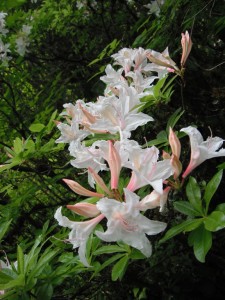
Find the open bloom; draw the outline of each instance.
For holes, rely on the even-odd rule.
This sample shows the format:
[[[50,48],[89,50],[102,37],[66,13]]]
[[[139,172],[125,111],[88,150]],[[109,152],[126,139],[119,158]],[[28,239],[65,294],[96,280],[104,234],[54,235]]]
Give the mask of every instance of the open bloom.
[[[172,189],[169,186],[164,189],[162,194],[159,193],[154,190],[148,195],[146,196],[140,201],[139,206],[139,207],[141,211],[145,211],[149,209],[153,209],[157,207],[160,207],[160,210],[158,211],[162,212],[167,201],[168,196],[169,192]]]
[[[95,234],[101,239],[108,242],[122,241],[127,244],[131,246],[140,250],[146,257],[150,256],[152,252],[152,248],[150,243],[145,234],[152,235],[157,234],[162,231],[166,228],[166,224],[162,222],[150,220],[141,214],[138,207],[139,203],[139,198],[136,194],[132,192],[127,189],[124,189],[125,197],[125,202],[120,202],[113,199],[104,198],[99,200],[97,203],[97,208],[104,214],[107,219],[107,230],[104,232],[96,231]]]
[[[77,222],[69,220],[68,218],[62,215],[61,211],[62,207],[59,207],[56,211],[55,215],[54,216],[55,218],[58,222],[60,226],[67,227],[71,229],[72,229],[69,235],[69,239],[68,240],[73,246],[73,248],[77,248],[79,247],[78,253],[81,261],[84,265],[88,267],[90,266],[87,260],[86,255],[86,244],[89,237],[98,223],[105,217],[101,214],[94,218],[90,220],[82,222]]]
[[[132,152],[130,154],[130,165],[126,166],[133,170],[131,178],[129,183],[127,187],[130,191],[134,191],[139,188],[149,184],[159,193],[162,194],[163,190],[162,188],[164,180],[168,178],[173,173],[171,164],[169,160],[158,161],[159,150],[155,146],[145,149],[132,149]]]
[[[168,46],[162,53],[152,50],[148,50],[146,55],[149,60],[154,64],[154,66],[156,65],[164,67],[169,71],[171,72],[179,69],[177,67],[175,62],[170,58],[168,50]]]
[[[189,135],[191,148],[191,156],[189,164],[187,168],[181,177],[185,178],[189,175],[191,171],[201,164],[203,162],[208,159],[215,157],[225,156],[225,149],[221,148],[218,152],[217,150],[222,146],[224,140],[222,138],[216,137],[208,137],[206,141],[204,141],[202,136],[201,133],[194,127],[190,126],[182,129],[180,130],[182,131]]]

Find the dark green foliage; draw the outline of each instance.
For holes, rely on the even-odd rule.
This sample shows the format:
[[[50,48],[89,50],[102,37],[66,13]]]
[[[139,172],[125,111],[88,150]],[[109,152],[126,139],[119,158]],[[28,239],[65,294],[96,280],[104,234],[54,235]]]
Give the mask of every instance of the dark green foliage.
[[[176,211],[169,207],[166,217],[173,226],[162,240],[172,239],[159,245],[153,241],[154,249],[152,258],[143,260],[139,252],[133,252],[122,245],[103,245],[90,241],[95,249],[91,258],[95,264],[95,272],[88,273],[78,260],[76,252],[57,239],[64,240],[69,232],[54,227],[54,212],[58,206],[78,202],[82,197],[73,194],[63,182],[62,178],[69,178],[87,185],[86,178],[68,163],[70,159],[62,145],[54,143],[59,135],[55,121],[59,121],[63,104],[81,99],[94,102],[97,96],[103,93],[104,85],[99,79],[106,65],[111,62],[110,55],[124,47],[141,47],[163,51],[168,45],[172,58],[179,65],[181,51],[180,34],[186,30],[192,34],[193,48],[185,71],[184,82],[177,78],[172,82],[167,78],[167,88],[159,82],[152,99],[143,99],[143,105],[156,121],[135,133],[134,138],[144,144],[143,137],[147,139],[149,147],[153,144],[167,150],[169,126],[178,130],[188,124],[196,124],[206,136],[210,134],[209,126],[215,136],[225,137],[225,88],[224,84],[225,36],[224,0],[211,1],[166,0],[158,17],[148,14],[148,9],[144,7],[150,1],[112,1],[87,1],[86,7],[77,10],[77,1],[38,0],[36,4],[23,0],[0,1],[0,11],[8,12],[7,27],[11,32],[10,41],[14,44],[16,35],[24,23],[33,25],[28,53],[22,58],[12,52],[8,68],[0,68],[0,144],[1,164],[8,163],[0,171],[0,232],[1,250],[5,251],[11,263],[18,259],[18,271],[0,272],[0,289],[20,287],[5,299],[132,299],[177,300],[223,299],[224,293],[225,264],[224,255],[225,238],[224,233],[224,179],[221,171],[212,178],[220,159],[200,167],[186,185],[187,198],[179,190],[176,196],[178,201],[169,203]],[[189,153],[183,149],[183,160],[188,163]],[[40,238],[46,219],[50,224],[47,232],[47,224]],[[51,239],[44,243],[43,236]],[[97,256],[104,251],[104,257]],[[1,260],[6,254],[1,252]]]

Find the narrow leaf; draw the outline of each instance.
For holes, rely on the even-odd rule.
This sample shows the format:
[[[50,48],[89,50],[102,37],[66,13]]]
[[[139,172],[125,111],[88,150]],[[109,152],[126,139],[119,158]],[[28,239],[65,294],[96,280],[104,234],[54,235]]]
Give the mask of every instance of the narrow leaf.
[[[193,245],[194,250],[194,254],[197,260],[203,263],[205,262],[205,257],[212,245],[212,233],[209,231],[205,229],[203,225],[200,226],[193,231],[192,231],[189,236],[189,244]]]
[[[223,170],[218,171],[208,183],[206,187],[204,195],[204,199],[206,204],[206,211],[207,213],[210,202],[218,187],[221,181],[223,173]]]
[[[18,244],[17,249],[17,255],[18,271],[20,273],[24,273],[24,254],[22,249]]]
[[[8,221],[0,223],[0,241],[2,240],[10,225],[12,221],[12,219],[9,221]]]
[[[112,281],[116,281],[118,279],[122,279],[123,276],[126,270],[129,260],[128,256],[126,255],[120,259],[114,266],[112,270],[112,274],[111,275]]]
[[[108,246],[104,246],[100,248],[93,252],[95,253],[92,254],[97,255],[109,253],[126,252],[126,250],[125,249],[120,247],[116,245],[110,245]]]
[[[202,224],[203,220],[202,218],[198,219],[189,219],[183,222],[182,223],[175,226],[168,230],[165,235],[159,242],[162,243],[168,240],[182,232],[192,231],[193,230],[200,226]]]
[[[202,213],[202,208],[201,193],[200,188],[194,177],[190,177],[186,189],[186,193],[189,201],[195,209],[201,213]]]
[[[194,208],[190,202],[186,201],[177,201],[175,202],[174,203],[174,208],[178,211],[186,215],[191,216],[201,216],[201,214]]]

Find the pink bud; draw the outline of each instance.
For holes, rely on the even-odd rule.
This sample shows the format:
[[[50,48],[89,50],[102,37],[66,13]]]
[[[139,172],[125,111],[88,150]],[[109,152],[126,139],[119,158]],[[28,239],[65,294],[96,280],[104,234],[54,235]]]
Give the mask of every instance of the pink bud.
[[[175,181],[178,178],[182,171],[182,165],[180,161],[177,157],[176,155],[172,155],[171,162],[174,172],[174,174],[173,174]]]
[[[112,196],[112,195],[111,191],[110,191],[101,177],[90,167],[89,166],[88,171],[94,179],[96,183],[107,195]]]
[[[173,131],[171,127],[170,126],[169,139],[169,143],[171,147],[172,151],[172,154],[176,156],[179,160],[181,149],[181,145],[179,140],[177,136],[174,131]]]
[[[64,182],[76,193],[83,196],[93,197],[97,197],[100,198],[104,197],[104,194],[96,193],[98,192],[93,192],[83,187],[78,183],[72,180],[67,179],[63,179]]]
[[[181,63],[181,67],[185,67],[184,66],[189,55],[193,44],[188,32],[187,30],[184,35],[184,33],[181,34],[182,38],[181,37],[182,52]]]
[[[89,217],[91,218],[96,216],[99,215],[100,211],[97,208],[95,204],[87,203],[78,203],[74,205],[67,205],[67,208],[71,210],[77,214],[85,217]]]
[[[121,160],[119,154],[113,144],[112,141],[109,141],[109,154],[108,163],[110,168],[111,174],[111,189],[117,189],[118,187],[119,176],[121,168]]]

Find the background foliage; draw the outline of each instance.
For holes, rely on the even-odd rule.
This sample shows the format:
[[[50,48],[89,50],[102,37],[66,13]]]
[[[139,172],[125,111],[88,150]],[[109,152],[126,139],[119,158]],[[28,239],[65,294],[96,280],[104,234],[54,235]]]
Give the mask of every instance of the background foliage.
[[[67,232],[56,227],[53,217],[56,207],[80,200],[63,183],[62,178],[70,178],[86,184],[86,179],[67,163],[70,159],[62,144],[54,144],[59,135],[55,122],[59,117],[63,104],[81,99],[95,100],[98,95],[103,93],[104,86],[98,78],[103,74],[105,66],[111,62],[111,55],[123,47],[141,47],[162,51],[168,46],[173,59],[178,62],[181,53],[180,34],[186,30],[192,33],[193,47],[187,66],[184,86],[177,78],[174,82],[174,92],[168,102],[159,98],[156,104],[147,109],[156,121],[144,129],[144,135],[148,141],[156,139],[158,133],[166,127],[169,117],[180,107],[185,111],[176,126],[177,130],[189,124],[195,124],[205,136],[210,135],[209,126],[214,135],[225,137],[224,105],[225,97],[224,75],[225,49],[225,18],[223,12],[225,8],[225,0],[201,1],[174,0],[166,1],[162,6],[159,16],[152,14],[146,6],[150,1],[108,1],[42,0],[33,1],[19,0],[5,0],[0,2],[0,11],[7,12],[6,23],[9,32],[6,38],[15,49],[15,40],[25,23],[33,27],[29,36],[30,43],[24,57],[18,55],[13,47],[10,54],[12,58],[6,67],[0,66],[0,143],[1,165],[8,160],[9,166],[1,168],[0,179],[0,227],[1,255],[3,260],[5,253],[11,262],[18,260],[19,274],[12,270],[0,278],[0,290],[8,280],[8,276],[14,280],[12,284],[18,287],[8,299],[73,299],[134,299],[223,299],[224,292],[225,266],[224,253],[225,239],[224,230],[217,232],[213,238],[213,245],[203,264],[195,260],[192,248],[188,245],[186,236],[182,234],[163,244],[157,245],[153,255],[149,260],[134,260],[129,262],[125,275],[114,269],[114,277],[110,278],[112,267],[110,257],[111,250],[101,258],[95,253],[94,260],[102,264],[108,260],[101,272],[94,274],[88,273],[78,261],[76,254],[71,248],[60,241],[67,236]],[[193,176],[199,181],[201,190],[217,171],[217,167],[223,160],[217,159],[199,168]],[[223,200],[225,183],[223,178],[216,195],[210,205],[210,212]],[[143,132],[139,131],[134,137],[138,140],[143,139]],[[183,217],[177,209],[175,220]],[[96,247],[94,238],[89,247]]]

